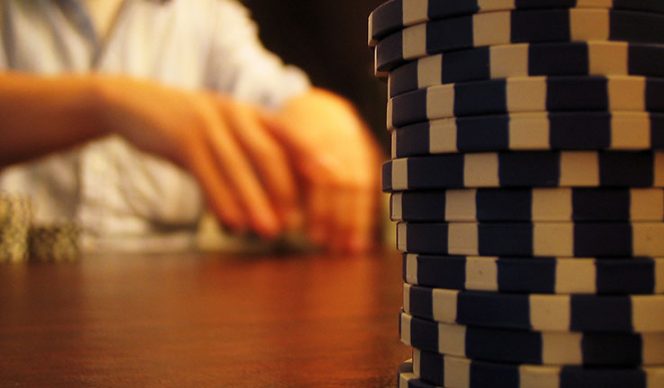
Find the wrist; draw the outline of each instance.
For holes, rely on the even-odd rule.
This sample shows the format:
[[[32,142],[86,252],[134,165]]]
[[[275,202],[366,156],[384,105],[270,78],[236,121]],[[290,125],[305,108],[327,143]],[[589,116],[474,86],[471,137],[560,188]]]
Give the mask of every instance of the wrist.
[[[87,122],[91,123],[98,136],[106,136],[113,132],[111,123],[112,111],[112,103],[113,99],[110,92],[107,79],[104,75],[92,74],[84,77],[80,81],[79,86],[82,90],[78,94],[80,97],[79,105],[83,114],[87,117]]]

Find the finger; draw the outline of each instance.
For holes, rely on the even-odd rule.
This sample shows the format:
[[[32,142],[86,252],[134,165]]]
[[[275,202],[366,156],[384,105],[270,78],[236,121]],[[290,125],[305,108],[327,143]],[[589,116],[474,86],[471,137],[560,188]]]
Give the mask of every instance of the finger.
[[[225,100],[220,100],[220,106],[227,123],[231,126],[235,137],[247,156],[253,168],[257,173],[281,219],[282,223],[293,229],[297,228],[301,218],[298,201],[299,197],[295,178],[284,149],[276,141],[266,130],[258,118],[258,115],[254,109],[245,105],[235,104],[231,105]],[[236,109],[229,109],[231,106]]]
[[[283,144],[285,148],[299,155],[306,155],[312,153],[307,143],[303,142],[298,133],[288,130],[288,125],[282,122],[278,116],[265,112],[258,112],[258,120],[266,131],[277,140],[279,144]]]
[[[335,183],[328,182],[325,187],[324,196],[324,212],[322,215],[322,226],[324,239],[322,243],[324,247],[333,252],[337,253],[343,250],[343,246],[340,241],[340,235],[341,229],[339,220],[343,215],[339,213],[340,209],[340,203],[344,201],[343,192],[337,184]]]
[[[378,211],[381,198],[380,195],[380,181],[378,178],[378,172],[384,158],[376,143],[368,132],[363,132],[364,136],[365,148],[367,152],[361,164],[366,166],[364,174],[359,174],[356,178],[356,193],[353,197],[354,218],[349,230],[349,242],[348,249],[354,253],[360,253],[367,250],[376,243],[377,234],[376,234],[379,216]]]
[[[184,163],[200,184],[204,192],[208,203],[214,213],[223,225],[238,232],[243,232],[247,229],[246,216],[241,209],[237,199],[231,191],[227,182],[225,181],[223,171],[218,170],[217,165],[207,145],[203,142],[194,142],[186,153],[187,159]]]
[[[353,192],[345,187],[339,187],[334,190],[332,198],[330,200],[334,205],[334,210],[330,215],[329,226],[331,241],[331,248],[336,252],[346,251],[349,244],[349,236],[354,217],[354,213],[355,209],[352,208],[353,201]]]
[[[306,207],[306,213],[307,233],[310,239],[317,245],[324,246],[328,238],[327,233],[327,210],[329,201],[328,196],[329,191],[326,187],[319,183],[315,183],[311,182],[307,190]]]
[[[376,223],[376,209],[378,194],[372,190],[368,189],[361,189],[356,191],[352,197],[353,219],[349,225],[347,237],[348,244],[346,247],[351,253],[360,253],[365,251],[370,248],[373,243]]]
[[[372,234],[374,226],[374,205],[371,197],[376,195],[365,187],[350,185],[337,190],[335,194],[335,200],[336,208],[334,212],[334,218],[332,222],[334,241],[333,250],[347,252],[354,254],[366,251],[371,244],[373,238]]]
[[[253,169],[225,123],[219,119],[209,129],[206,134],[214,156],[227,177],[230,187],[237,195],[239,203],[245,210],[249,218],[249,225],[261,236],[267,238],[274,238],[281,230],[281,225],[271,204]]]

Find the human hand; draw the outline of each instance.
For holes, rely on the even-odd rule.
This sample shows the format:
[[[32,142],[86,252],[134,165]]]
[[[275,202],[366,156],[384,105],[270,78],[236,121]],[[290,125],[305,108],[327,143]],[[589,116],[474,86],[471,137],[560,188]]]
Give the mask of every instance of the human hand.
[[[156,83],[128,78],[100,76],[98,80],[102,123],[107,132],[119,134],[139,149],[168,159],[191,172],[201,186],[213,211],[223,224],[233,230],[242,232],[250,230],[265,238],[271,238],[286,230],[297,216],[297,189],[295,179],[283,149],[270,135],[262,123],[257,109],[211,93],[189,92],[160,85]]]
[[[374,242],[379,191],[380,151],[365,125],[348,102],[328,92],[316,89],[290,101],[274,116],[266,118],[266,125],[287,150],[302,186],[305,197],[306,226],[309,237],[317,244],[336,251],[346,251],[357,253],[368,249]]]

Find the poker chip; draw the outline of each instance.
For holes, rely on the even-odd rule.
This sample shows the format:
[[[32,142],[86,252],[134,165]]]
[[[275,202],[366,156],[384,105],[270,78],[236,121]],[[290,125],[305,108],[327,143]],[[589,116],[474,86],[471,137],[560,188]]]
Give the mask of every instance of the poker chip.
[[[514,364],[479,361],[461,357],[449,356],[413,349],[412,374],[405,366],[401,371],[400,388],[423,388],[441,387],[450,388],[494,388],[498,385],[502,388],[532,388],[536,387],[559,388],[652,388],[664,386],[664,367],[595,367],[573,366],[544,366],[528,364]]]
[[[0,193],[0,262],[17,262],[26,260],[28,256],[28,232],[32,217],[32,208],[30,198],[23,196]]]
[[[400,339],[406,345],[424,351],[485,361],[540,365],[637,366],[642,365],[651,366],[664,365],[664,333],[633,334],[625,333],[599,333],[541,332],[521,330],[496,329],[441,323],[418,318],[402,313],[400,317]]]
[[[390,213],[393,221],[421,222],[580,222],[584,221],[603,222],[664,222],[664,190],[656,188],[531,188],[488,189],[458,189],[431,191],[409,191],[392,193],[390,203]]]
[[[531,151],[600,150],[637,151],[658,150],[664,149],[664,115],[655,113],[637,112],[579,112],[565,113],[536,112],[532,113],[516,113],[508,115],[492,115],[442,119],[413,124],[391,131],[393,158],[452,153],[501,151]]]
[[[623,41],[639,43],[664,43],[664,15],[642,12],[599,9],[573,9],[551,9],[504,11],[468,15],[432,21],[411,26],[391,34],[377,42],[375,49],[375,68],[377,72],[393,70],[407,61],[442,52],[479,47],[519,43],[591,41]]]
[[[618,111],[639,112],[664,112],[664,79],[629,76],[611,76],[607,77],[591,76],[567,76],[563,77],[514,77],[505,79],[438,85],[397,96],[388,101],[388,128],[397,128],[420,122],[449,118],[469,116],[535,112],[564,112],[589,111],[612,112]]]
[[[510,0],[505,1],[493,0],[460,0],[450,1],[428,0],[392,0],[384,3],[375,9],[369,16],[369,45],[373,46],[378,41],[386,36],[403,28],[437,19],[466,15],[500,11],[570,8],[591,8],[625,10],[656,12],[664,12],[664,6],[661,2],[648,0]]]
[[[422,58],[405,64],[388,73],[388,96],[394,97],[405,93],[438,85],[518,77],[553,76],[637,76],[660,77],[664,76],[664,46],[657,44],[645,44],[622,42],[593,41],[589,42],[544,43],[528,43],[492,46],[448,52]]]
[[[397,386],[400,388],[417,388],[428,387],[430,384],[422,382],[414,375],[413,370],[412,359],[408,360],[401,365],[397,374]]]
[[[598,152],[592,151],[534,152],[513,152],[448,154],[394,159],[383,164],[383,191],[390,192],[409,190],[418,190],[472,188],[579,187],[664,187],[664,153],[654,152]]]
[[[485,291],[508,293],[563,294],[593,294],[614,295],[637,294],[664,294],[664,258],[554,258],[488,257],[466,256],[441,256],[410,254],[403,254],[403,279],[407,284],[456,290]]]
[[[29,238],[30,255],[31,259],[39,261],[52,261],[56,262],[73,261],[79,258],[80,254],[80,249],[79,242],[81,230],[74,222],[64,222],[51,225],[46,225],[36,226],[30,229]]]
[[[403,311],[412,316],[444,323],[483,327],[528,330],[547,332],[604,332],[627,333],[655,333],[664,331],[664,295],[560,295],[538,294],[518,294],[472,291],[463,291],[415,286],[404,284]]]
[[[620,257],[631,256],[664,257],[664,223],[569,223],[559,222],[525,223],[398,223],[397,228],[397,247],[401,252],[450,255],[548,257],[552,256],[567,257]]]

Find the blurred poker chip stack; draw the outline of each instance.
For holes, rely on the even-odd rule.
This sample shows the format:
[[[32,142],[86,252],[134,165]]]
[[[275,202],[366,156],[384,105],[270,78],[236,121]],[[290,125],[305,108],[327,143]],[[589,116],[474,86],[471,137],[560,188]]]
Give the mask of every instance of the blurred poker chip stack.
[[[32,214],[31,204],[29,198],[16,195],[12,195],[4,193],[0,193],[0,262],[17,262],[27,260],[28,256],[28,235]]]
[[[75,261],[80,257],[80,248],[79,243],[81,231],[77,224],[70,222],[62,222],[44,226],[34,226],[30,229],[29,238],[30,258],[37,261],[58,262]]]
[[[398,373],[399,387],[490,388],[656,388],[664,386],[664,88],[664,2],[645,0],[391,0],[378,7],[369,17],[369,43],[375,53],[375,72],[389,81],[388,126],[392,139],[392,159],[383,166],[383,189],[391,194],[391,217],[397,224],[397,247],[403,254],[404,301],[400,319],[401,342],[413,347],[413,358],[402,365]]]

